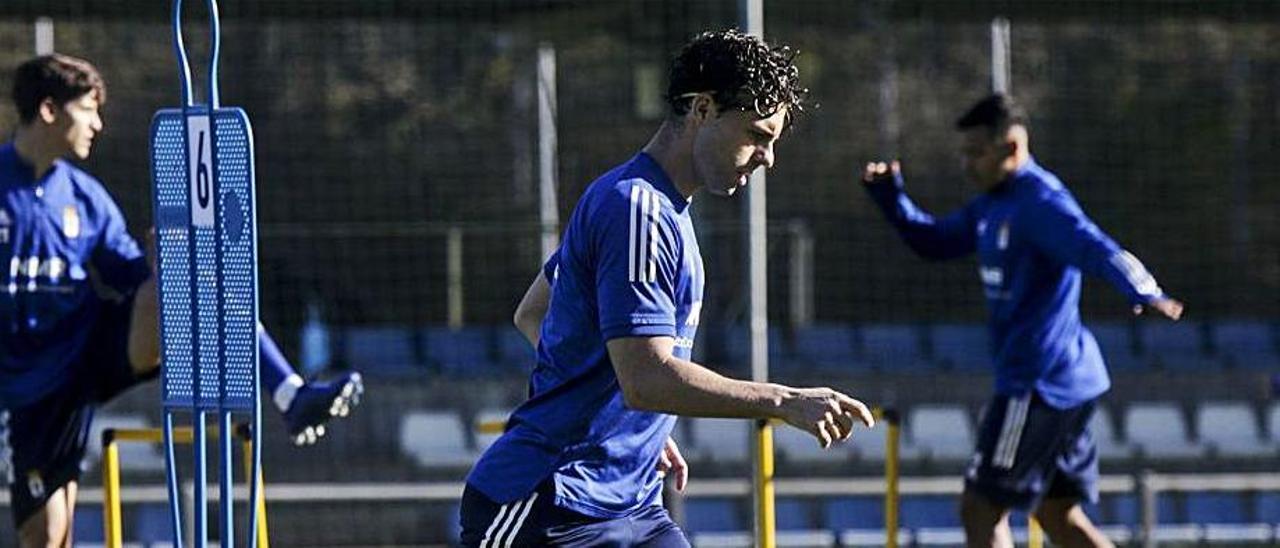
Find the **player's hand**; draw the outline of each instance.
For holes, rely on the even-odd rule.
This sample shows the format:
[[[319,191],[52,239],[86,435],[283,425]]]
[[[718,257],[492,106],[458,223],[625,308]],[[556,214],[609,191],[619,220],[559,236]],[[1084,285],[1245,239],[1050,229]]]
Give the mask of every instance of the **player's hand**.
[[[1148,309],[1153,310],[1163,316],[1173,321],[1178,321],[1183,313],[1184,307],[1183,303],[1175,299],[1167,297],[1161,297],[1149,302],[1146,306],[1140,305],[1135,305],[1133,311],[1135,315],[1139,315]]]
[[[897,160],[889,162],[870,162],[866,164],[862,180],[864,184],[871,185],[886,183],[893,183],[900,176],[901,170],[900,162]]]
[[[682,492],[687,484],[689,476],[689,469],[687,463],[683,457],[674,439],[669,437],[666,442],[663,451],[660,455],[657,468],[659,477],[664,477],[669,473],[673,473],[675,477],[675,486],[676,490]]]
[[[829,388],[808,388],[806,389],[795,389],[791,396],[783,401],[780,418],[789,424],[807,432],[816,437],[820,446],[825,449],[836,442],[848,439],[852,434],[855,422],[860,422],[869,428],[874,426],[874,417],[869,408],[862,402]]]

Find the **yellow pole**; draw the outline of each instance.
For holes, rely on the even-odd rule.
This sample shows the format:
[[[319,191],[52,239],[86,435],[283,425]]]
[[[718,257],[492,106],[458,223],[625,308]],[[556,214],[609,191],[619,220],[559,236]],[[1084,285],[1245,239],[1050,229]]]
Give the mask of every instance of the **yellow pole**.
[[[885,547],[890,548],[898,548],[899,504],[899,452],[901,428],[898,412],[893,409],[881,409],[877,408],[875,413],[888,425],[886,445],[885,474],[886,482],[884,515],[886,536]]]
[[[1033,516],[1028,516],[1028,548],[1043,548],[1044,536],[1043,531],[1038,522]]]
[[[776,548],[775,532],[774,483],[774,455],[772,439],[772,427],[767,419],[762,419],[756,422],[757,427],[755,433],[757,453],[756,457],[756,489],[757,541],[756,546],[760,548]]]
[[[258,540],[257,544],[259,548],[269,548],[269,541],[265,500],[265,486],[262,471],[260,470],[256,477],[257,487],[257,498],[252,503],[256,506],[258,518],[257,534]],[[242,444],[242,454],[246,479],[252,475],[252,438],[246,438]]]
[[[106,429],[103,433],[104,446],[103,451],[104,458],[103,475],[104,501],[103,515],[105,539],[107,548],[122,548],[122,528],[120,494],[119,461],[118,448],[113,429]]]

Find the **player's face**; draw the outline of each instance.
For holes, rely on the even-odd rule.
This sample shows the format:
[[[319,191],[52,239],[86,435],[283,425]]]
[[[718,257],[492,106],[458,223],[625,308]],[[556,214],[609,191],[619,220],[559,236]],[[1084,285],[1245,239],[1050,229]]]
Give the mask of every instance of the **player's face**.
[[[730,197],[738,188],[746,185],[750,174],[761,167],[768,169],[774,165],[774,147],[785,126],[788,110],[784,108],[763,119],[753,112],[730,109],[708,119],[698,130],[694,143],[694,170],[700,184],[712,194]]]
[[[60,139],[60,144],[65,144],[67,152],[82,160],[87,158],[90,154],[94,138],[103,128],[103,123],[100,115],[98,98],[96,92],[90,92],[72,100],[56,110],[53,126]]]
[[[1004,171],[1004,164],[1008,154],[1008,146],[1004,139],[993,138],[989,129],[982,127],[978,127],[963,131],[961,151],[966,178],[981,189],[986,190],[1000,183],[1006,175]]]

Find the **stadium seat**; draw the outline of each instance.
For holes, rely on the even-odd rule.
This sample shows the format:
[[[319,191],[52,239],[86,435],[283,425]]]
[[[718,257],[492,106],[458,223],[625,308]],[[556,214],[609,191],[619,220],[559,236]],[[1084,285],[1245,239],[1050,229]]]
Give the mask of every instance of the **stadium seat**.
[[[1273,370],[1280,366],[1280,347],[1277,343],[1275,326],[1261,322],[1229,321],[1216,324],[1214,330],[1214,348],[1227,366],[1254,369]]]
[[[1200,441],[1219,455],[1229,457],[1262,457],[1275,455],[1275,445],[1261,438],[1256,415],[1248,403],[1240,402],[1207,402],[1199,405],[1196,414],[1196,428]]]
[[[1267,412],[1267,423],[1266,427],[1269,441],[1273,443],[1280,443],[1280,401],[1271,405]]]
[[[1266,492],[1262,493],[1257,493],[1254,498],[1254,515],[1255,521],[1276,525],[1280,524],[1280,492]]]
[[[103,525],[102,506],[98,504],[87,504],[81,503],[76,506],[72,532],[76,547],[80,547],[92,543],[103,543],[105,539]],[[16,530],[9,533],[16,540]]]
[[[914,446],[931,459],[943,461],[952,461],[967,460],[974,452],[974,431],[968,412],[963,407],[948,405],[920,405],[910,410],[907,423]]]
[[[1097,444],[1100,458],[1108,460],[1121,460],[1133,458],[1134,447],[1125,440],[1118,436],[1114,427],[1113,416],[1109,408],[1105,405],[1099,404],[1096,408],[1090,423],[1090,431]]]
[[[1202,492],[1192,492],[1186,494],[1184,522],[1202,523],[1239,524],[1248,523],[1247,510],[1244,498],[1238,493]]]
[[[1139,331],[1147,354],[1157,366],[1172,370],[1193,371],[1200,371],[1212,369],[1217,365],[1206,353],[1207,342],[1206,335],[1208,330],[1206,324],[1186,321],[1174,322],[1143,322]]]
[[[964,371],[988,371],[992,369],[992,358],[988,330],[985,325],[947,324],[932,326],[931,333],[934,359],[943,367]]]
[[[717,497],[698,497],[685,499],[685,523],[682,528],[688,533],[745,531],[749,529],[739,511],[737,501],[731,498]]]
[[[372,327],[348,327],[342,333],[342,338],[346,363],[364,373],[376,375],[381,374],[422,374],[423,361],[418,350],[416,336],[411,328],[401,327]]]
[[[882,527],[875,529],[855,529],[845,530],[840,533],[840,546],[866,548],[882,547],[887,545],[886,532]],[[914,542],[914,536],[910,529],[898,529],[897,546],[912,546]]]
[[[1187,426],[1181,411],[1173,403],[1147,402],[1131,404],[1126,413],[1126,429],[1127,437],[1139,450],[1142,456],[1157,459],[1191,459],[1203,456],[1205,450],[1204,446],[1192,440],[1188,435]]]
[[[97,412],[92,422],[86,453],[93,467],[100,467],[102,459],[102,432],[108,428],[123,429],[136,429],[152,427],[141,414],[122,414]],[[121,471],[150,472],[163,472],[165,468],[164,458],[159,443],[120,442],[118,446],[120,467]]]
[[[1140,370],[1146,366],[1139,352],[1139,340],[1135,338],[1133,324],[1126,322],[1121,323],[1111,322],[1090,323],[1087,327],[1094,336],[1101,350],[1105,361],[1110,369],[1120,371]]]
[[[694,548],[753,548],[755,545],[752,539],[752,532],[745,531],[721,532],[703,532],[695,534],[691,534],[691,543]]]
[[[420,466],[427,467],[454,467],[467,466],[473,463],[477,455],[467,447],[464,423],[454,411],[409,411],[402,416],[400,426],[400,443],[402,451]]]
[[[1259,523],[1226,524],[1214,523],[1206,523],[1203,536],[1205,544],[1212,546],[1227,544],[1238,545],[1242,544],[1249,545],[1275,545],[1268,542],[1274,539],[1273,526]]]
[[[1135,494],[1127,493],[1107,495],[1103,499],[1103,506],[1108,506],[1109,523],[1131,526],[1141,525],[1142,519],[1140,498]],[[1165,493],[1157,495],[1156,501],[1157,523],[1162,524],[1184,523],[1178,507],[1177,502],[1171,494]]]
[[[689,425],[694,458],[703,461],[713,461],[725,464],[741,464],[747,462],[749,450],[751,422],[747,420],[735,419],[694,418]],[[686,452],[686,457],[691,456]]]
[[[125,525],[125,530],[130,537],[147,544],[162,542],[170,542],[174,539],[172,519],[170,508],[164,504],[144,504],[136,507],[131,525]]]
[[[836,546],[836,539],[835,534],[829,531],[811,530],[783,530],[779,529],[775,536],[775,545],[779,548],[830,548]]]
[[[920,372],[929,370],[933,366],[926,360],[922,345],[922,336],[919,328],[912,325],[870,324],[859,327],[861,341],[860,352],[862,359],[872,366],[882,371],[889,372],[911,371]]]
[[[775,501],[775,523],[777,530],[811,530],[815,528],[812,509],[813,500],[809,498],[789,497],[777,497]]]
[[[536,363],[536,352],[525,336],[513,327],[505,327],[497,328],[498,359],[503,369],[514,371],[531,371]]]
[[[486,424],[490,423],[505,422],[511,414],[512,409],[505,409],[487,408],[479,411],[476,415],[473,422],[474,439],[476,444],[476,448],[478,452],[482,452],[488,448],[501,434],[496,432],[481,432],[478,427],[482,423]]]
[[[750,370],[750,342],[749,331],[744,327],[737,326],[724,331],[727,355],[730,361],[729,366],[735,369]],[[771,327],[768,331],[769,357],[771,369],[775,371],[784,371],[798,366],[795,359],[784,336],[781,328]]]
[[[905,496],[900,499],[900,526],[914,529],[925,528],[956,528],[961,526],[959,515],[959,500],[956,496],[933,495],[918,495],[914,496]]]
[[[823,515],[822,526],[834,530],[859,529],[884,529],[884,501],[882,497],[866,495],[867,496],[853,496],[831,497],[824,500],[822,511]]]
[[[491,358],[492,331],[486,327],[466,327],[458,329],[451,329],[447,327],[429,327],[424,330],[424,342],[427,361],[444,373],[467,377],[490,375],[498,371]]]
[[[796,353],[798,358],[818,369],[836,372],[851,372],[866,368],[866,364],[858,359],[856,351],[856,332],[852,326],[840,324],[813,325],[796,331]]]
[[[778,425],[773,430],[775,448],[787,462],[801,465],[808,464],[839,463],[851,460],[853,455],[852,448],[862,437],[857,435],[875,436],[879,432],[870,432],[856,426],[855,437],[852,441],[837,443],[824,450],[813,435],[787,425]]]

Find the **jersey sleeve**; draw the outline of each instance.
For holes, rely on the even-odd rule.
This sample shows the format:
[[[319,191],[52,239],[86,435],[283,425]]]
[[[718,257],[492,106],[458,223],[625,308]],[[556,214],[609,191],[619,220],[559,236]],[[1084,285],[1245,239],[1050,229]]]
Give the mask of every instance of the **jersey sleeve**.
[[[632,336],[676,336],[674,296],[680,274],[678,257],[682,245],[672,209],[663,206],[662,196],[649,186],[639,182],[622,183],[612,191],[594,213],[592,244],[594,248],[597,299],[600,331],[606,340]]]
[[[1059,196],[1039,200],[1022,211],[1020,222],[1026,227],[1025,236],[1043,253],[1063,263],[1077,267],[1084,273],[1103,278],[1125,295],[1132,303],[1143,304],[1164,296],[1164,292],[1144,265],[1132,254],[1122,248],[1090,219],[1073,200]]]
[[[92,256],[93,265],[104,283],[113,289],[123,294],[130,294],[152,274],[145,255],[136,241],[128,232],[126,222],[117,205],[106,195],[97,197],[95,207],[100,228]]]
[[[975,216],[971,205],[939,219],[920,208],[904,191],[901,174],[896,174],[892,182],[864,185],[874,201],[908,246],[921,257],[932,260],[945,260],[969,255],[976,250]]]

